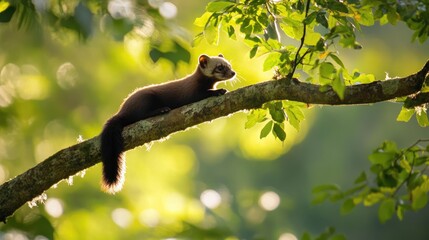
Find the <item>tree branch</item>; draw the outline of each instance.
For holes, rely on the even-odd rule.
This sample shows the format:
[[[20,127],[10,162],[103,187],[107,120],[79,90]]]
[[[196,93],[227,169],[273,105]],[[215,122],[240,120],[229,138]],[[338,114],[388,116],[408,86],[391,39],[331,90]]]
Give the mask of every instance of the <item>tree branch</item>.
[[[123,135],[125,142],[125,151],[168,136],[173,133],[184,130],[195,125],[237,112],[241,110],[258,108],[267,102],[275,100],[289,100],[313,104],[346,105],[373,103],[384,101],[417,93],[420,89],[429,71],[429,60],[424,67],[418,73],[402,78],[398,78],[366,84],[347,86],[342,101],[331,88],[321,93],[319,85],[299,82],[295,79],[284,79],[268,81],[242,88],[218,97],[214,97],[173,110],[167,114],[158,116],[138,122],[125,128]],[[34,167],[0,186],[0,221],[5,221],[7,217],[11,215],[21,206],[41,194],[52,186],[60,181],[100,162],[101,158],[99,151],[100,145],[98,136],[60,151]]]

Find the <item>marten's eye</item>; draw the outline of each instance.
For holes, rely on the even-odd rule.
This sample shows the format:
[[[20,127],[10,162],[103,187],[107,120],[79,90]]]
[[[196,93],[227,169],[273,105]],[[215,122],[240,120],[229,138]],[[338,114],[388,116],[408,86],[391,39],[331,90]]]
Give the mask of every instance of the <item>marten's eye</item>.
[[[216,67],[215,71],[219,72],[223,72],[225,70],[225,66],[224,65],[220,65]]]

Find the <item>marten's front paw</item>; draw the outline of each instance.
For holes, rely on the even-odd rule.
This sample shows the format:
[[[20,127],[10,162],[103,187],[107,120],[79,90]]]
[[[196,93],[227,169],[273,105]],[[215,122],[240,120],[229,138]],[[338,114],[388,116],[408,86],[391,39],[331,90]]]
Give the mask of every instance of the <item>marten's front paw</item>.
[[[217,90],[216,91],[216,95],[219,96],[223,95],[228,92],[227,91],[226,89],[219,89]]]

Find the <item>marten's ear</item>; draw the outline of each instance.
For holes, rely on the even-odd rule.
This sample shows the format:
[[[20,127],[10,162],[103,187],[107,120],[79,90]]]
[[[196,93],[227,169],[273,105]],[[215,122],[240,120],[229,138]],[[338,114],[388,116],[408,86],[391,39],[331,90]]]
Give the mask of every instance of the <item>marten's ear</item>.
[[[218,57],[224,58],[223,54],[219,54]]]
[[[209,60],[210,58],[210,57],[204,54],[202,55],[200,55],[199,58],[199,64],[202,68],[206,68]]]

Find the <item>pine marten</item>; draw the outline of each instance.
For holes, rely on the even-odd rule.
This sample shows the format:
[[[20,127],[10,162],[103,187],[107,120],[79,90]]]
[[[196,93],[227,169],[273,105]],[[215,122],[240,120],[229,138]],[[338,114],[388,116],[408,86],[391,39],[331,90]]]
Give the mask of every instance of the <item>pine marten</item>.
[[[124,144],[122,136],[122,131],[124,127],[140,120],[165,113],[171,110],[209,97],[222,95],[228,92],[224,89],[215,89],[215,83],[233,78],[235,74],[231,67],[230,63],[224,58],[222,54],[211,57],[205,55],[198,56],[199,63],[194,73],[178,80],[171,81],[161,84],[144,87],[137,89],[128,96],[123,102],[118,112],[106,122],[101,134],[101,152],[103,167],[102,189],[107,192],[112,194],[121,190],[124,181],[125,165],[125,160],[123,157]]]

